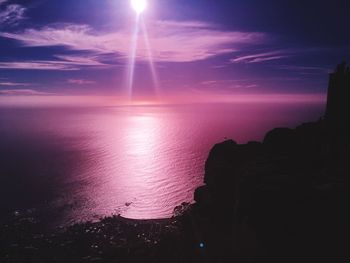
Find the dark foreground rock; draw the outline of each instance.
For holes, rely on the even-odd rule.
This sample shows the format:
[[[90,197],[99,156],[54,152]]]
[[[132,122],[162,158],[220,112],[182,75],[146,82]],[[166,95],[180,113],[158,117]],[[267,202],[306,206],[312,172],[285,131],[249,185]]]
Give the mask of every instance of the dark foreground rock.
[[[229,140],[217,145],[212,149],[206,164],[205,185],[197,189],[195,195],[196,202],[194,211],[198,213],[198,218],[207,218],[201,230],[207,243],[214,245],[208,246],[208,253],[212,255],[210,262],[340,262],[347,257],[345,230],[350,219],[347,210],[350,198],[347,183],[349,172],[349,155],[343,155],[350,146],[349,139],[343,138],[343,146],[335,148],[330,145],[325,120],[319,122],[304,124],[294,129],[274,129],[267,134],[263,143],[249,143],[245,145],[239,145]],[[222,255],[221,261],[217,261],[217,255]],[[343,160],[339,161],[339,153]]]
[[[286,128],[277,128],[267,133],[262,143],[252,142],[241,146],[231,140],[213,146],[206,163],[204,185],[197,189],[194,196],[196,201],[192,213],[196,219],[200,234],[207,245],[207,257],[210,262],[350,262],[350,258],[346,246],[349,235],[347,231],[350,218],[347,208],[350,200],[349,182],[350,168],[350,123],[348,105],[350,86],[350,70],[343,62],[330,77],[328,100],[325,118],[316,122],[303,124],[294,129]]]
[[[104,218],[97,222],[88,222],[74,225],[64,228],[58,228],[44,231],[40,223],[35,218],[35,214],[29,211],[20,215],[16,213],[10,222],[3,224],[0,229],[0,263],[17,262],[25,263],[30,262],[132,262],[195,262],[198,255],[191,239],[191,232],[184,229],[185,222],[180,217],[161,220],[131,220],[117,216]]]

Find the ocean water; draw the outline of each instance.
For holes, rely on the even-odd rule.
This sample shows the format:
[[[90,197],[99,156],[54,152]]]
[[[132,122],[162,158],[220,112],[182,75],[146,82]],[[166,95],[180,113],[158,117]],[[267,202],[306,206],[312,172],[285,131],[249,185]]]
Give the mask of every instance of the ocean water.
[[[175,205],[193,201],[193,192],[203,181],[205,161],[211,148],[214,144],[230,138],[242,143],[253,140],[262,140],[266,132],[275,127],[294,127],[302,122],[318,120],[322,115],[325,107],[322,103],[263,103],[239,103],[153,106],[93,107],[60,107],[53,108],[37,107],[4,107],[0,109],[0,197],[1,215],[18,210],[37,208],[55,211],[59,215],[56,219],[62,224],[94,219],[113,214],[119,214],[127,218],[148,219],[171,217]]]

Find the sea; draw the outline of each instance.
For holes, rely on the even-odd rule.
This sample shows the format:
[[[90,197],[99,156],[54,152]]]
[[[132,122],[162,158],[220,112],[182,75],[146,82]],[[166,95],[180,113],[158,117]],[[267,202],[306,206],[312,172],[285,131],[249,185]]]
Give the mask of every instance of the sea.
[[[237,103],[212,103],[172,105],[150,105],[79,107],[70,106],[54,107],[18,107],[12,106],[0,107],[0,217],[23,211],[41,210],[43,214],[55,214],[54,221],[60,224],[70,224],[90,220],[97,220],[103,216],[118,215],[134,219],[153,219],[168,218],[172,216],[174,208],[184,202],[193,202],[194,189],[203,184],[205,162],[212,146],[230,138],[241,144],[250,141],[262,141],[266,132],[276,127],[294,127],[304,122],[315,121],[322,117],[325,107],[324,103],[235,102]]]

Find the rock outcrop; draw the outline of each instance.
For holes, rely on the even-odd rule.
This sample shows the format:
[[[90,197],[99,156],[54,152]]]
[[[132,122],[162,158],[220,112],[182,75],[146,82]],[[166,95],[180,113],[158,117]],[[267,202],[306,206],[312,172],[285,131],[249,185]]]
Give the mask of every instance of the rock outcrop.
[[[345,131],[350,127],[349,114],[344,98],[339,98],[350,91],[350,74],[348,68],[342,63],[330,77],[329,100],[325,118],[316,122],[302,124],[294,129],[286,128],[277,128],[267,133],[262,143],[251,143],[240,145],[231,140],[216,145],[212,148],[206,163],[204,186],[198,188],[195,194],[195,215],[199,218],[206,218],[205,224],[201,226],[202,235],[208,238],[205,242],[217,244],[208,248],[213,255],[224,254],[228,261],[249,262],[338,262],[347,257],[343,239],[347,237],[344,233],[349,217],[345,211],[350,199],[348,185],[350,154],[350,134]]]

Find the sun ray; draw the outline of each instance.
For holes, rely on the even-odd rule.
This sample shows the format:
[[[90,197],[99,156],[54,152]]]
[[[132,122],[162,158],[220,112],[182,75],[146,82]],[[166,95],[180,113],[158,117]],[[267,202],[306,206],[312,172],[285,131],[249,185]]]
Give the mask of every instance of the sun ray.
[[[131,39],[131,46],[128,66],[127,81],[127,96],[129,100],[132,99],[135,74],[135,68],[137,57],[137,53],[139,37],[140,32],[142,32],[146,53],[146,55],[150,69],[154,90],[154,94],[157,98],[159,94],[159,79],[157,74],[156,67],[154,61],[153,56],[146,25],[141,14],[146,7],[147,3],[145,0],[141,1],[133,0],[131,3],[136,12],[136,18],[134,28]]]
[[[131,47],[129,61],[128,70],[127,89],[127,93],[128,99],[131,99],[133,90],[133,82],[135,67],[136,54],[138,38],[139,30],[139,24],[140,18],[139,14],[137,14],[135,24],[134,30],[131,41]]]
[[[156,69],[155,63],[154,63],[152,51],[149,39],[148,34],[147,28],[145,23],[143,19],[141,22],[141,23],[144,39],[144,40],[146,47],[148,59],[149,64],[152,76],[152,77],[154,88],[155,95],[158,96],[160,91],[159,88],[159,80],[158,75]]]

